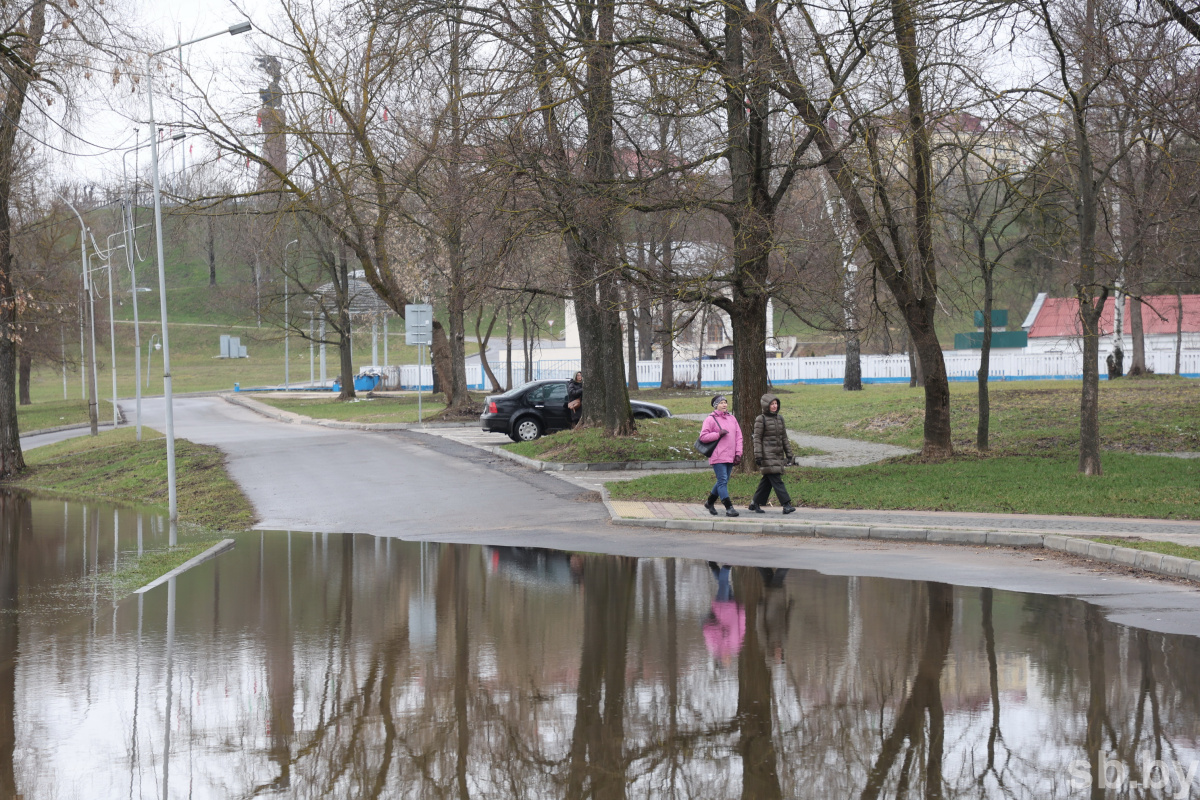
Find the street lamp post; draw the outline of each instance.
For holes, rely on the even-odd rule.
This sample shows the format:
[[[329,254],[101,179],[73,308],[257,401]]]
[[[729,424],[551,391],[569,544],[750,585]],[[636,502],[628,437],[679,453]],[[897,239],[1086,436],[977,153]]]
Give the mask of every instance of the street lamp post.
[[[298,238],[289,242],[284,248],[283,265],[285,292],[284,326],[285,330],[285,390],[290,389],[290,371],[289,337],[290,331],[289,302],[289,295],[287,265],[287,249],[293,245],[298,244]]]
[[[94,317],[92,313],[91,294],[91,285],[88,273],[89,267],[86,251],[87,237],[87,228],[78,210],[64,197],[56,192],[60,198],[76,215],[81,227],[80,240],[82,277],[84,289],[87,293],[89,313],[89,317],[92,322],[92,335],[90,355],[92,380],[88,385],[88,408],[90,435],[98,435],[97,388],[95,378]],[[85,360],[89,351],[84,351]],[[85,375],[88,369],[85,364]],[[81,336],[81,350],[82,348],[82,334]]]
[[[223,30],[203,36],[151,53],[147,58],[147,80],[153,186],[153,198],[156,239],[161,322],[162,328],[164,395],[168,477],[168,504],[170,528],[169,545],[177,544],[177,525],[178,519],[172,388],[170,366],[167,305],[165,285],[165,262],[163,238],[159,160],[154,109],[153,76],[153,59],[163,53],[224,34],[236,35],[250,31],[253,26],[247,19]]]

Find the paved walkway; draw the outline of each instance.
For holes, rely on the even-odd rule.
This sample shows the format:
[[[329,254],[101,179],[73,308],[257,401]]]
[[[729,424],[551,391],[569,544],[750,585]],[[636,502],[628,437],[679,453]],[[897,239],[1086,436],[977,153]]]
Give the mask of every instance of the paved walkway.
[[[798,445],[823,451],[821,455],[801,457],[797,462],[799,466],[825,468],[860,466],[899,456],[912,454],[916,451],[891,445],[801,433],[789,430],[788,435],[791,440]],[[682,414],[676,416],[683,419],[702,421],[708,416],[704,414]]]

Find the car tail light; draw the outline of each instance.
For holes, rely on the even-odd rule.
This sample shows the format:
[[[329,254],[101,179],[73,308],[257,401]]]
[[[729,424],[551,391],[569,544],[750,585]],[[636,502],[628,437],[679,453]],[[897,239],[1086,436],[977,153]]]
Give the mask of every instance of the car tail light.
[[[488,412],[493,414],[498,413],[497,405],[495,401],[491,401],[488,405]]]

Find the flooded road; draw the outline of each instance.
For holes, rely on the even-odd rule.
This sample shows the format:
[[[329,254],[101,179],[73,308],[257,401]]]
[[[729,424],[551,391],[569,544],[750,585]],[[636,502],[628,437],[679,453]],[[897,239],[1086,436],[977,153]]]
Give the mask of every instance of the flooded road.
[[[528,548],[410,542],[362,535],[256,532],[239,535],[235,549],[144,595],[115,599],[100,578],[141,546],[158,546],[162,535],[158,518],[124,510],[0,496],[0,798],[305,797],[503,798],[1190,797],[1200,793],[1200,640],[1116,625],[1081,600],[951,585],[671,559],[597,555]]]

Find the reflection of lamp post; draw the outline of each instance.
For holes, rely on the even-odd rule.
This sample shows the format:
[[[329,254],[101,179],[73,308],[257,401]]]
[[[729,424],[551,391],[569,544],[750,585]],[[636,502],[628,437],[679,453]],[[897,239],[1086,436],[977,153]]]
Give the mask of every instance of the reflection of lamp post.
[[[290,388],[289,370],[290,366],[289,349],[290,318],[289,315],[289,297],[287,263],[287,249],[293,245],[298,244],[298,238],[285,245],[283,259],[283,268],[285,284],[285,316],[284,320],[285,334],[285,390]]]
[[[152,161],[153,193],[162,333],[165,418],[168,477],[168,502],[170,529],[169,545],[177,544],[176,524],[178,520],[173,415],[172,387],[170,369],[167,304],[165,286],[165,270],[158,149],[153,101],[153,59],[163,53],[224,34],[236,35],[250,31],[253,26],[247,19],[223,30],[193,39],[149,54],[147,58],[147,76],[148,104]]]

